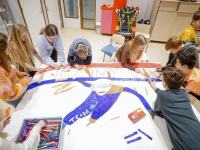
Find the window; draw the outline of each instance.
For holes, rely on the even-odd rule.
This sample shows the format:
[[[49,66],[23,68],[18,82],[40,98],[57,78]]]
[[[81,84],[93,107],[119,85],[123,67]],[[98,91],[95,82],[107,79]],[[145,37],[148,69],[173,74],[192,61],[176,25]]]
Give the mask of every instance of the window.
[[[63,0],[65,13],[65,17],[68,18],[78,18],[78,0]]]

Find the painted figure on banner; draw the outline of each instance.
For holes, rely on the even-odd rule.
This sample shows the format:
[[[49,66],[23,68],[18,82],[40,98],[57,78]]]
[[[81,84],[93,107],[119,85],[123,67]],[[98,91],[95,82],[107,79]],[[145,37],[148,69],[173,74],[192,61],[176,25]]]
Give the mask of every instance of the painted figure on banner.
[[[83,103],[71,112],[65,116],[63,123],[63,130],[67,125],[71,125],[77,121],[78,119],[83,118],[91,114],[91,116],[89,120],[90,123],[94,123],[108,111],[118,99],[119,95],[123,92],[126,92],[131,93],[138,97],[146,109],[150,112],[152,111],[151,107],[150,106],[143,96],[139,94],[135,91],[134,90],[127,87],[123,87],[118,85],[113,85],[111,80],[105,79],[98,79],[92,84],[87,83],[82,80],[77,81],[82,84],[86,87],[89,87],[92,91],[91,93]]]

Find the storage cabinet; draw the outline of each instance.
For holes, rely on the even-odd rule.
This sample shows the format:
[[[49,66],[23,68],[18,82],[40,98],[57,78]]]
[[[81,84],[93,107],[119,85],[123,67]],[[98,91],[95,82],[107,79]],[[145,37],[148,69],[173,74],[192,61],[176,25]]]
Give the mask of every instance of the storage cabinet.
[[[116,10],[117,9],[122,9],[122,7],[126,7],[126,1],[128,0],[114,0],[114,5],[112,6],[108,5],[108,6],[105,5],[101,6],[101,33],[104,34],[115,34],[116,32],[116,27],[118,24],[118,16]]]
[[[156,0],[154,6],[151,18],[152,28],[151,37],[150,41],[155,41],[166,42],[170,37],[175,36],[179,36],[185,28],[189,26],[191,24],[194,13],[200,9],[200,2],[186,2],[174,0],[165,0],[159,1],[161,0]]]

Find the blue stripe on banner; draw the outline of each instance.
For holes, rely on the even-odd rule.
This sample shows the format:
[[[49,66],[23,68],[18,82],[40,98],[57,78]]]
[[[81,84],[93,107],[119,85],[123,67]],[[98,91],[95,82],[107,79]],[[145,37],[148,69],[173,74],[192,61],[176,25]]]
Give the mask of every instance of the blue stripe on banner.
[[[69,82],[77,81],[81,80],[81,79],[85,81],[95,81],[99,79],[108,79],[112,81],[138,81],[147,82],[151,79],[152,81],[161,82],[162,82],[161,80],[157,80],[153,78],[111,78],[103,77],[99,78],[101,77],[97,78],[84,77],[80,78],[75,78],[77,79],[68,78],[68,80],[64,80],[56,82],[55,81],[55,79],[43,81],[40,83],[36,83],[38,82],[33,83],[28,86],[27,90],[31,90],[32,89],[40,86],[43,85],[54,83],[62,82],[71,81]]]

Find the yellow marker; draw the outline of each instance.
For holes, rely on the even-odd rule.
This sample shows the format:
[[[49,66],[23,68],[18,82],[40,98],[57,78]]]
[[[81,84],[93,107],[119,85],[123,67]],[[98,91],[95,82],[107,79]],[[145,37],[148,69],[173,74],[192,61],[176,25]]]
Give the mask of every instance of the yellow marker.
[[[109,70],[107,73],[109,78],[111,78],[111,75]]]
[[[42,130],[40,131],[45,131],[52,132],[54,130]]]
[[[60,121],[61,122],[63,120],[47,120],[47,122],[56,122]]]
[[[119,118],[120,116],[116,117],[111,119],[112,120]]]
[[[47,147],[48,146],[45,146],[41,147],[36,149],[42,149]]]

